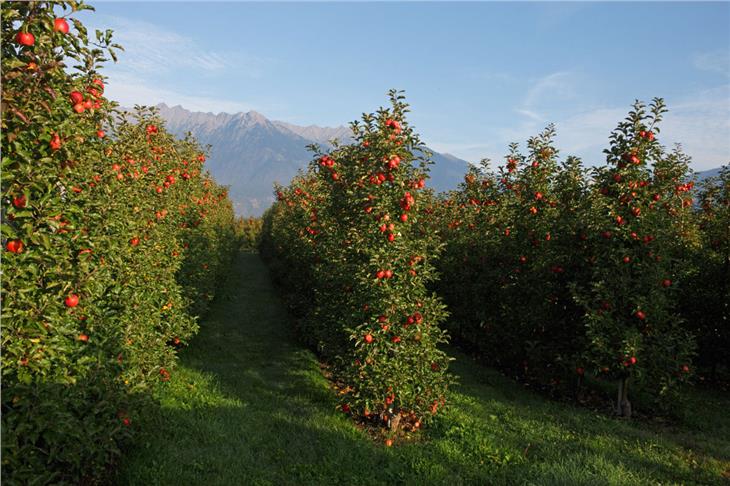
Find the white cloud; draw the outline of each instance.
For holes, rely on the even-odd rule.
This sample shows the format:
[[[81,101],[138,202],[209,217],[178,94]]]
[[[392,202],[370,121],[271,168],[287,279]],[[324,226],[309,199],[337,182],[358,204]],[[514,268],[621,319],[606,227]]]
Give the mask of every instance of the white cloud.
[[[693,61],[694,66],[698,69],[706,71],[717,72],[730,77],[730,51],[726,48],[698,54],[694,56]]]
[[[481,159],[485,157],[487,153],[493,151],[493,147],[489,144],[467,143],[433,142],[427,142],[428,147],[440,153],[448,153],[472,163],[478,163]]]
[[[554,103],[559,100],[564,102],[573,98],[576,92],[574,84],[575,74],[569,71],[562,71],[550,74],[540,78],[530,86],[522,101],[521,106],[516,109],[517,113],[521,114],[535,121],[545,121],[545,116],[540,113],[540,108]]]
[[[105,92],[109,99],[116,101],[121,105],[130,108],[136,104],[145,105],[155,105],[163,102],[171,106],[180,105],[191,111],[197,111],[218,113],[222,112],[231,113],[251,110],[253,106],[249,103],[207,96],[190,95],[166,88],[151,88],[149,82],[143,79],[123,74],[110,75]]]
[[[730,84],[713,89],[702,91],[684,99],[673,105],[669,105],[670,112],[666,115],[661,136],[666,145],[681,143],[683,150],[693,158],[693,165],[696,170],[703,170],[730,163]]]
[[[667,100],[669,110],[660,125],[659,141],[670,150],[678,143],[682,146],[683,151],[692,157],[692,165],[695,170],[704,170],[716,167],[730,162],[730,84],[713,89],[694,93],[675,101]],[[572,115],[556,123],[558,132],[556,142],[563,155],[574,154],[583,157],[587,164],[602,164],[606,158],[601,151],[608,146],[608,135],[620,121],[624,119],[630,108],[624,107],[604,108]]]
[[[116,66],[117,69],[142,75],[150,75],[183,72],[187,71],[192,75],[207,75],[222,74],[235,68],[237,76],[256,78],[262,77],[267,66],[272,61],[245,54],[240,51],[216,51],[207,49],[201,46],[192,38],[164,28],[153,23],[119,17],[104,17],[102,21],[114,31],[114,40],[125,48],[120,54],[120,65]]]
[[[252,104],[243,100],[225,99],[216,93],[206,92],[206,80],[211,77],[228,76],[256,78],[263,76],[265,70],[273,61],[251,56],[238,49],[230,52],[208,49],[190,36],[182,34],[153,23],[114,16],[101,16],[94,21],[114,30],[114,41],[124,46],[124,51],[119,53],[119,64],[108,64],[105,73],[109,78],[106,94],[123,106],[130,107],[136,104],[153,105],[163,102],[169,105],[180,105],[193,111],[234,113],[253,109]]]
[[[531,120],[538,122],[543,120],[543,117],[539,114],[531,110],[530,110],[522,108],[520,109],[516,109],[517,113],[525,116]]]
[[[685,153],[692,157],[692,167],[696,170],[706,170],[730,163],[730,83],[716,88],[689,94],[679,99],[667,99],[669,111],[660,125],[661,131],[658,140],[670,150],[679,142]],[[610,133],[627,114],[630,108],[628,104],[624,106],[607,106],[569,113],[562,117],[553,118],[557,131],[555,144],[563,158],[569,155],[576,155],[582,158],[586,165],[601,165],[606,161],[603,151],[608,145]],[[523,147],[527,138],[540,132],[549,123],[534,112],[521,108],[517,111],[525,117],[508,126],[502,127],[485,136],[491,143],[433,143],[434,149],[447,151],[470,162],[474,162],[486,157],[491,159],[495,166],[501,164],[510,142],[519,142]]]

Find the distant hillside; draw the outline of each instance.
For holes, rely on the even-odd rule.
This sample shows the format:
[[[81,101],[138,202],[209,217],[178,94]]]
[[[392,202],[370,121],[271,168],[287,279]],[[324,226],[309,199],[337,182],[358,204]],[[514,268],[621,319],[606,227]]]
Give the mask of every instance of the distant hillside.
[[[273,182],[287,184],[300,168],[304,168],[312,157],[306,146],[312,143],[327,144],[333,137],[345,142],[349,139],[350,131],[347,127],[320,127],[312,125],[304,127],[278,121],[273,121],[254,111],[231,114],[216,114],[189,111],[180,106],[169,107],[161,103],[158,108],[170,131],[177,136],[183,136],[189,131],[203,144],[210,144],[213,149],[206,165],[218,182],[230,186],[230,194],[239,215],[260,215],[273,201]],[[467,162],[450,155],[434,153],[429,186],[439,191],[453,189],[462,179],[467,169]]]
[[[708,178],[713,177],[719,176],[721,167],[717,167],[717,168],[707,170],[699,172],[696,172],[695,175],[698,181],[702,181]]]

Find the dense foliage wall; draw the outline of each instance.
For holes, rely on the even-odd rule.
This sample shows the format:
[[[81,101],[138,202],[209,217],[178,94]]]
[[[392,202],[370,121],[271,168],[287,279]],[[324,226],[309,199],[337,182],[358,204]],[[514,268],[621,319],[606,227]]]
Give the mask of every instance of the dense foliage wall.
[[[526,378],[554,387],[582,385],[585,381],[618,383],[616,412],[630,417],[629,382],[639,391],[646,406],[673,413],[683,385],[692,376],[697,340],[703,362],[716,364],[727,360],[720,349],[728,334],[728,169],[724,170],[719,181],[709,181],[697,208],[694,204],[688,158],[677,149],[668,153],[657,139],[661,119],[666,109],[658,98],[649,107],[637,102],[627,117],[611,135],[606,164],[588,172],[574,156],[558,162],[552,127],[527,142],[529,153],[523,156],[513,144],[504,164],[494,173],[485,160],[483,167],[470,170],[460,188],[442,198],[435,220],[446,249],[437,267],[442,275],[438,288],[454,317],[448,327],[459,342],[476,350],[490,362]]]
[[[98,481],[119,454],[121,444],[130,436],[140,401],[171,378],[178,348],[197,332],[196,316],[204,312],[236,244],[233,210],[224,190],[204,172],[205,152],[194,140],[175,140],[152,111],[140,108],[133,114],[120,117],[104,94],[105,83],[99,67],[119,47],[111,44],[111,32],[99,32],[91,42],[84,26],[70,15],[89,7],[79,2],[3,2],[2,7],[2,461],[3,484],[81,483]]]
[[[405,427],[417,427],[444,404],[449,377],[447,373],[448,358],[437,347],[446,340],[439,326],[445,316],[444,307],[436,297],[427,291],[426,284],[434,279],[433,261],[442,246],[433,233],[427,231],[422,211],[424,202],[429,200],[424,188],[428,161],[421,142],[405,120],[407,107],[398,93],[391,92],[391,105],[352,124],[353,144],[336,147],[328,153],[317,153],[307,172],[295,179],[289,187],[277,189],[278,201],[265,217],[262,249],[300,321],[300,333],[333,367],[335,378],[341,385],[342,410],[366,419],[383,420],[394,430]]]

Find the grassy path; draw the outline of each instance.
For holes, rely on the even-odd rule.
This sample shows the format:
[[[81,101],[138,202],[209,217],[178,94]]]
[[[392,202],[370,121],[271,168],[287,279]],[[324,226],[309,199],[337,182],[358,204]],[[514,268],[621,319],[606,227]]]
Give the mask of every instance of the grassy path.
[[[288,318],[269,281],[267,270],[257,255],[241,253],[232,266],[231,273],[189,349],[185,351],[168,387],[159,396],[161,407],[137,422],[143,433],[135,448],[127,453],[119,470],[118,483],[133,485],[214,485],[457,484],[728,484],[722,473],[730,474],[730,419],[725,412],[730,404],[727,396],[703,396],[701,414],[695,426],[672,430],[616,420],[544,399],[527,391],[492,370],[475,365],[465,356],[452,351],[457,360],[453,368],[461,382],[452,395],[450,408],[427,430],[424,442],[386,448],[371,441],[336,409],[336,401],[313,355],[295,341]]]

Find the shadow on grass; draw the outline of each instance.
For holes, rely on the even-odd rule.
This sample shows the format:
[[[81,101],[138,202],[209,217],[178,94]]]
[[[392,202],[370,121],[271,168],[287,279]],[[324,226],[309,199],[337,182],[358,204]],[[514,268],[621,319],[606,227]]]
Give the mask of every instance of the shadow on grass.
[[[126,456],[118,478],[120,484],[232,485],[289,484],[636,484],[656,483],[713,484],[727,467],[729,445],[725,438],[694,436],[703,452],[692,452],[681,446],[677,435],[661,435],[637,424],[629,424],[547,400],[528,392],[492,370],[475,365],[460,353],[454,371],[462,377],[452,396],[452,405],[427,428],[423,441],[387,448],[373,442],[336,408],[337,399],[322,376],[315,356],[296,342],[287,315],[270,284],[268,273],[257,255],[241,253],[234,263],[228,281],[223,285],[192,345],[185,353],[167,388],[159,394],[160,408],[140,420],[141,435],[138,446]]]

